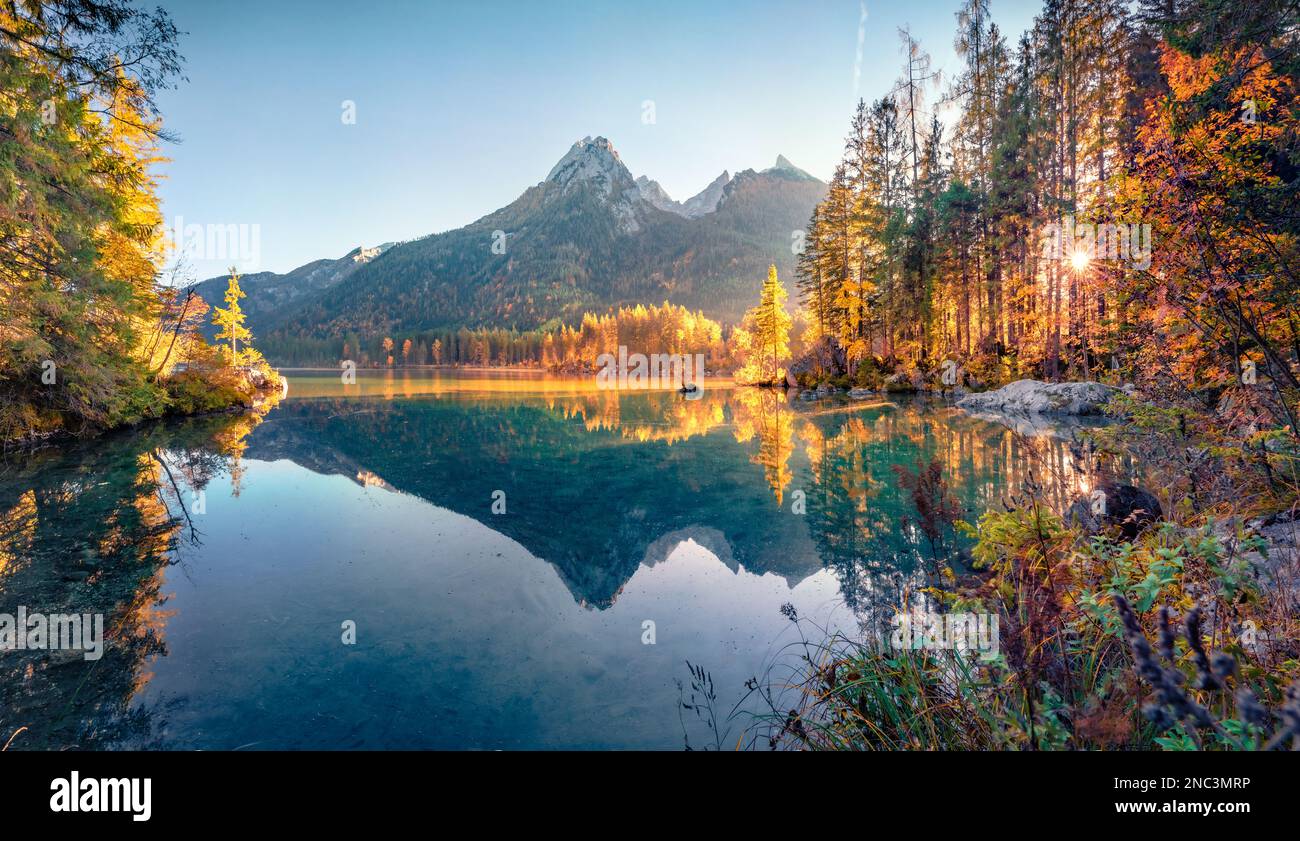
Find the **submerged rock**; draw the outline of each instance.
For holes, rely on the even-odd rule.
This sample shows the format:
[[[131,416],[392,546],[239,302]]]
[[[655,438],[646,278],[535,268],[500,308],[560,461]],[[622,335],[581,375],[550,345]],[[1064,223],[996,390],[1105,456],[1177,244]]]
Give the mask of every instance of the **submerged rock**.
[[[1119,390],[1105,384],[1094,382],[1062,383],[1047,383],[1035,380],[1020,380],[989,392],[967,395],[957,402],[958,407],[971,412],[994,412],[1027,415],[1099,415],[1105,405]]]
[[[1105,526],[1119,526],[1123,539],[1131,541],[1146,528],[1163,517],[1163,511],[1158,499],[1149,492],[1135,486],[1109,483],[1098,486],[1092,493],[1077,500],[1066,513],[1066,521],[1080,525],[1089,533],[1100,531]]]
[[[1077,441],[1081,431],[1094,428],[1099,424],[1099,419],[1080,416],[1029,414],[1021,415],[996,412],[965,411],[970,417],[1005,427],[1012,430],[1017,434],[1032,438],[1050,438],[1070,442]]]

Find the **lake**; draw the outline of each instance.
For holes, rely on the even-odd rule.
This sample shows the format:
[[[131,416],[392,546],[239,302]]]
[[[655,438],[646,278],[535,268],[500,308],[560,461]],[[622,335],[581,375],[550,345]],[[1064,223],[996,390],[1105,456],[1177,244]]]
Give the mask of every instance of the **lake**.
[[[0,612],[103,613],[107,646],[101,659],[87,661],[80,652],[0,651],[0,737],[14,748],[300,749],[305,748],[663,748],[731,746],[754,727],[742,711],[719,738],[678,702],[691,694],[689,662],[709,672],[723,714],[746,696],[746,681],[788,664],[800,635],[815,627],[853,632],[871,628],[923,585],[931,549],[912,521],[916,513],[893,468],[938,460],[969,521],[1034,480],[1060,499],[1078,489],[1066,435],[1022,436],[998,423],[969,417],[937,399],[909,398],[865,406],[842,398],[808,401],[712,381],[697,400],[671,391],[598,391],[593,382],[534,375],[416,371],[362,373],[348,386],[335,373],[291,372],[288,396],[264,417],[222,416],[156,424],[0,461]]]

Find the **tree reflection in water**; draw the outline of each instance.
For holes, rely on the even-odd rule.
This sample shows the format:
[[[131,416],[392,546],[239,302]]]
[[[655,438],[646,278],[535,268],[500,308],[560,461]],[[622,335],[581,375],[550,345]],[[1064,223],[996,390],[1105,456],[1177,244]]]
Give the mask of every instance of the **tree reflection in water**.
[[[85,660],[82,651],[0,651],[0,745],[14,750],[159,746],[156,718],[165,711],[134,706],[131,701],[150,679],[149,658],[167,653],[164,630],[168,614],[161,594],[169,568],[181,558],[178,542],[201,539],[187,508],[216,474],[238,474],[245,440],[260,419],[252,414],[160,423],[141,430],[0,461],[0,612],[15,615],[19,606],[38,613],[103,614],[105,651],[99,660]]]
[[[663,559],[683,540],[694,539],[731,568],[783,577],[789,588],[826,569],[838,580],[841,598],[863,624],[876,624],[921,591],[928,544],[904,520],[915,512],[891,467],[938,461],[968,521],[1036,478],[1061,508],[1082,483],[1068,440],[1048,434],[1028,437],[925,400],[871,405],[842,401],[793,401],[780,391],[712,387],[692,401],[674,392],[610,392],[548,383],[533,394],[498,388],[412,389],[412,399],[388,392],[360,398],[332,394],[287,401],[267,417],[231,416],[163,424],[0,462],[0,612],[104,613],[107,640],[103,660],[86,662],[79,652],[0,652],[0,746],[12,737],[12,749],[161,746],[167,709],[145,706],[137,697],[150,679],[150,658],[167,654],[165,586],[169,569],[183,568],[188,545],[202,540],[201,494],[218,476],[228,476],[231,495],[239,495],[245,469],[285,458],[312,472],[401,491],[475,519],[522,544],[529,553],[552,564],[576,602],[599,611],[610,606],[640,567]],[[493,517],[487,504],[495,488],[509,489],[510,517]]]

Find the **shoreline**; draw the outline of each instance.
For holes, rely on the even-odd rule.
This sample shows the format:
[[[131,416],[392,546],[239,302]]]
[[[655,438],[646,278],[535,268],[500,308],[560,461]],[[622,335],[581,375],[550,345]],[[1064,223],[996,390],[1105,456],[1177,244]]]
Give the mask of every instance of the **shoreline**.
[[[42,432],[31,432],[7,439],[0,439],[0,459],[19,453],[31,454],[47,447],[59,446],[65,443],[90,441],[114,433],[138,429],[148,424],[177,420],[245,414],[266,414],[278,404],[283,397],[287,379],[277,370],[282,386],[276,389],[256,389],[253,393],[257,401],[251,405],[233,404],[220,408],[196,412],[165,411],[156,417],[146,417],[131,423],[125,423],[109,427],[91,427],[81,432],[74,432],[63,428]],[[275,399],[268,405],[270,398]]]

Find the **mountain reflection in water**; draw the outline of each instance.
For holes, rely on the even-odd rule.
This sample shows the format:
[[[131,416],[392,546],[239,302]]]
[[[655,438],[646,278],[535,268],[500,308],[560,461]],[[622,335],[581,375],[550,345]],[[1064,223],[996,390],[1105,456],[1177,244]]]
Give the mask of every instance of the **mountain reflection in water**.
[[[549,378],[363,374],[349,387],[335,375],[293,376],[288,398],[264,418],[227,416],[158,425],[0,462],[0,611],[103,612],[109,641],[103,660],[89,663],[73,652],[0,651],[0,739],[15,749],[81,747],[680,747],[675,685],[686,659],[712,667],[717,685],[734,693],[773,655],[789,628],[779,605],[849,628],[893,607],[918,584],[928,548],[907,521],[912,506],[891,468],[938,459],[969,520],[1035,479],[1060,501],[1078,489],[1067,437],[1026,437],[934,402],[788,402],[784,394],[712,384],[694,401],[672,392],[597,391],[591,383]],[[342,621],[357,622],[358,645],[340,645]],[[642,625],[654,621],[657,644],[642,645]]]

